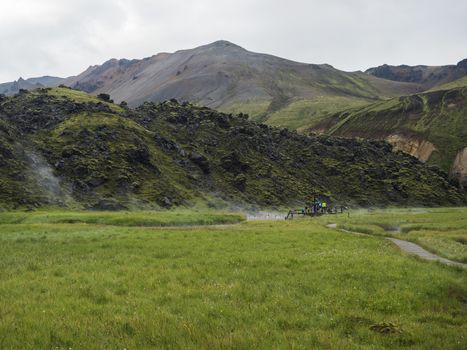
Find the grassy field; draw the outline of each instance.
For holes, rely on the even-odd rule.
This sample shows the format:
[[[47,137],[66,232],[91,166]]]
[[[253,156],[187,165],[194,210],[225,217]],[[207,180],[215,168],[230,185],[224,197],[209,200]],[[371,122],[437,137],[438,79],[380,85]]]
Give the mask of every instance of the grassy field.
[[[379,210],[372,212],[362,210],[352,212],[350,218],[344,216],[326,217],[319,219],[324,222],[332,222],[339,223],[342,228],[353,231],[383,236],[389,236],[411,241],[420,245],[432,252],[449,259],[456,261],[467,263],[467,208],[440,208],[436,209],[407,209]]]
[[[466,272],[461,269],[423,261],[403,254],[390,242],[373,237],[354,236],[323,227],[326,219],[285,222],[250,222],[232,226],[180,227],[145,227],[140,225],[181,224],[174,213],[109,213],[34,212],[30,213],[0,213],[0,349],[195,349],[385,349],[463,349],[467,348],[466,329]],[[209,215],[216,217],[205,221],[213,223],[224,222],[226,214],[185,212],[185,223],[198,224],[200,216]],[[461,216],[456,210],[446,210],[447,215]]]

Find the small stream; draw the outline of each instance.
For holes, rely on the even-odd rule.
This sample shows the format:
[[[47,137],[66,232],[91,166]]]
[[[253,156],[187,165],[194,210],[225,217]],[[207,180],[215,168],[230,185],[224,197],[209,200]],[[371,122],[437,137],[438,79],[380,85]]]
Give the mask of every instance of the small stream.
[[[401,227],[399,226],[382,226],[385,232],[392,233],[401,233],[402,231]]]

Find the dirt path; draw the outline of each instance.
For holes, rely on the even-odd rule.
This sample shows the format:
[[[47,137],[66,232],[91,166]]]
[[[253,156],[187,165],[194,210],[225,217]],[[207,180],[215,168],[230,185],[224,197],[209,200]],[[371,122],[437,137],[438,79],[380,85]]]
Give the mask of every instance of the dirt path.
[[[402,250],[408,253],[417,255],[422,258],[427,260],[438,261],[445,264],[455,266],[459,266],[467,269],[467,264],[462,263],[453,261],[450,260],[431,253],[420,246],[414,243],[394,238],[388,237],[386,239],[391,241],[395,244]]]
[[[447,265],[456,266],[467,268],[467,264],[453,261],[439,256],[432,253],[426,250],[420,246],[414,243],[390,237],[384,237],[395,244],[403,251],[410,254],[416,255],[423,259],[431,261],[437,261]],[[340,229],[340,231],[362,236],[373,236],[367,234],[349,231]],[[326,226],[329,228],[337,229],[337,224],[330,224]]]

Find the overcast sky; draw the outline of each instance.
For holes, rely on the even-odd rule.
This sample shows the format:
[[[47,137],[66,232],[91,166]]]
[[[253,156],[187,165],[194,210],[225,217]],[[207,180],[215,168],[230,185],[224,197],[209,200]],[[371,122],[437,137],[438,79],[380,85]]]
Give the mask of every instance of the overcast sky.
[[[111,58],[143,58],[159,52],[172,52],[180,49],[191,48],[221,39],[229,40],[251,51],[267,53],[298,61],[313,63],[328,63],[339,69],[350,71],[361,70],[380,64],[425,64],[432,65],[453,64],[467,57],[467,0],[228,0],[163,0],[0,0],[0,82],[43,75],[67,76],[78,74],[90,65],[99,64]]]

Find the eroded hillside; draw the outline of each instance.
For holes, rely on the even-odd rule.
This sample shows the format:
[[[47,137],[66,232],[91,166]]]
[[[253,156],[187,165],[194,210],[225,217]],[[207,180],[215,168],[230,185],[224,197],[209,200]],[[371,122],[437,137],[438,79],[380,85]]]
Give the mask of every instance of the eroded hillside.
[[[310,130],[330,135],[348,137],[361,137],[369,139],[383,139],[393,144],[396,148],[412,155],[424,162],[438,166],[446,171],[450,171],[465,186],[466,169],[464,151],[467,146],[467,87],[459,82],[460,86],[449,89],[442,89],[419,94],[392,99],[372,104],[368,106],[351,110],[347,110],[331,115]]]

